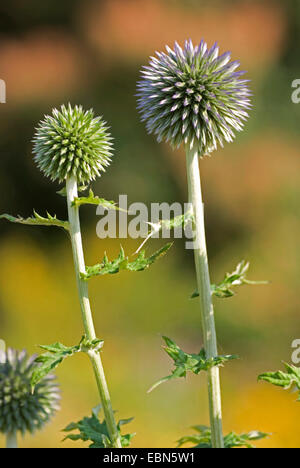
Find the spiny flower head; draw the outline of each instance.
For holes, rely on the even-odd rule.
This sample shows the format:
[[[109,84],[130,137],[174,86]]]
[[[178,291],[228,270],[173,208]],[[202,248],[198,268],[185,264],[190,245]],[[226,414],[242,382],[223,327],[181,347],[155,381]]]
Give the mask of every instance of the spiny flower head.
[[[27,431],[32,432],[43,427],[55,413],[59,408],[59,404],[60,396],[58,387],[54,380],[54,376],[49,375],[39,382],[32,393],[30,381],[33,370],[37,364],[34,364],[35,356],[28,357],[26,350],[18,351],[8,347],[6,352],[0,350],[0,432],[7,434],[19,431],[23,434]]]
[[[190,39],[186,41],[183,50],[176,42],[173,50],[167,46],[167,52],[156,52],[157,57],[151,57],[149,66],[143,67],[141,80],[138,84],[138,108],[146,125],[148,132],[156,134],[159,141],[170,141],[173,146],[178,146],[183,143],[197,149],[200,156],[208,154],[217,148],[218,143],[223,147],[223,141],[231,142],[235,136],[233,132],[242,130],[243,122],[248,116],[247,110],[250,106],[250,92],[247,85],[248,80],[243,80],[239,77],[245,72],[235,71],[239,65],[238,61],[230,62],[230,52],[219,55],[219,50],[216,43],[209,50],[203,40],[195,47]]]
[[[63,105],[60,109],[53,109],[51,116],[47,115],[38,125],[33,141],[34,145],[33,151],[35,155],[34,158],[39,168],[48,176],[53,180],[57,180],[61,182],[71,176],[75,176],[78,182],[82,183],[91,182],[96,176],[100,176],[100,171],[105,171],[105,167],[109,165],[112,154],[112,140],[105,123],[101,117],[94,117],[94,113],[92,109],[84,111],[82,107],[76,105],[73,109],[70,104],[67,107]]]

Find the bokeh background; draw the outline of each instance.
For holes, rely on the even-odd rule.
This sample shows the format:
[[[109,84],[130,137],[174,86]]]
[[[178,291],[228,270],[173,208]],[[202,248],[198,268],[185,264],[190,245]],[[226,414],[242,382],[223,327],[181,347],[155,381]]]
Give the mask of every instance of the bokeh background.
[[[201,162],[206,211],[207,237],[212,279],[217,282],[243,258],[251,262],[249,278],[271,280],[269,286],[243,287],[234,298],[216,301],[216,319],[221,352],[238,354],[242,360],[228,364],[222,371],[224,418],[225,431],[243,432],[256,429],[273,434],[258,447],[300,447],[299,420],[300,408],[295,395],[255,380],[260,372],[281,368],[281,360],[291,361],[291,342],[300,336],[299,322],[300,226],[299,210],[300,182],[299,136],[300,106],[291,102],[291,82],[299,77],[300,6],[297,0],[276,1],[184,0],[65,0],[61,2],[30,0],[11,0],[0,5],[0,77],[7,83],[7,103],[0,106],[0,212],[29,216],[34,208],[43,215],[47,209],[62,218],[66,217],[65,200],[55,193],[60,188],[44,178],[33,164],[31,140],[37,121],[53,107],[70,102],[92,107],[108,121],[115,139],[115,154],[111,168],[93,186],[95,193],[108,199],[118,199],[118,194],[127,194],[129,202],[185,202],[187,197],[184,155],[148,136],[136,110],[135,90],[140,68],[154,51],[190,37],[196,42],[203,37],[210,45],[217,40],[222,51],[231,50],[234,59],[240,59],[252,82],[253,109],[245,130],[234,143]],[[90,289],[98,335],[105,340],[103,358],[114,407],[121,418],[136,417],[127,430],[136,432],[133,447],[174,447],[178,438],[192,431],[189,426],[208,423],[205,376],[194,376],[164,384],[149,395],[145,393],[153,382],[170,372],[171,362],[161,348],[163,334],[171,337],[187,351],[197,352],[202,344],[198,304],[188,299],[195,288],[192,254],[184,249],[183,241],[178,240],[166,257],[145,273],[128,273],[91,280]],[[37,345],[60,341],[68,345],[76,344],[82,333],[70,247],[66,235],[60,230],[12,225],[3,221],[0,227],[0,336],[11,346],[37,352]],[[98,402],[93,375],[86,357],[79,355],[64,362],[57,371],[62,390],[61,411],[42,433],[21,440],[22,447],[80,447],[79,443],[61,442],[63,426],[88,414]],[[118,253],[120,240],[99,240],[96,235],[97,216],[93,206],[81,209],[87,265],[96,263],[106,250],[111,257]],[[121,240],[127,252],[134,251],[138,241]],[[152,240],[148,248],[155,251],[164,241]]]

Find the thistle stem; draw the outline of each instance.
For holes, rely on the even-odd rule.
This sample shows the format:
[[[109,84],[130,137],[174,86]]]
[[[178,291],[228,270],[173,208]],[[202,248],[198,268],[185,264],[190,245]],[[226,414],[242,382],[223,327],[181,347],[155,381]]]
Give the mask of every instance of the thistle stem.
[[[17,440],[17,436],[16,432],[11,432],[6,435],[6,448],[18,448]]]
[[[186,147],[187,174],[189,195],[189,200],[192,204],[195,218],[195,239],[194,254],[196,273],[200,305],[204,343],[207,359],[218,356],[217,347],[217,342],[215,326],[214,313],[211,294],[211,286],[209,272],[205,233],[204,213],[202,197],[198,157],[198,152],[193,148]],[[224,444],[222,428],[221,393],[218,367],[212,367],[208,372],[208,391],[212,444],[213,448],[224,448]]]
[[[81,233],[78,207],[72,206],[72,202],[78,195],[76,177],[69,177],[66,182],[67,201],[68,207],[68,212],[70,227],[70,232],[76,276],[78,288],[82,319],[86,336],[90,341],[96,338],[92,314],[89,299],[87,282],[81,279],[80,273],[85,273],[86,269],[85,265]],[[98,352],[91,351],[88,353],[91,360],[103,408],[108,431],[113,447],[118,448],[122,448],[119,433],[117,429],[109,393],[100,355]]]

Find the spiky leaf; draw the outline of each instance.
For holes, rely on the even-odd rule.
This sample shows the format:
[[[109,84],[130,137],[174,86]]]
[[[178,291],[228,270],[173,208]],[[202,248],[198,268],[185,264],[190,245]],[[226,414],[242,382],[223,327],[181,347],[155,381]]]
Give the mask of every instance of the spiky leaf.
[[[276,386],[281,387],[285,389],[289,389],[294,386],[299,392],[299,396],[297,401],[300,401],[300,368],[293,365],[287,364],[289,363],[284,363],[287,372],[280,371],[272,372],[267,372],[259,375],[258,380],[268,382]]]
[[[68,347],[58,342],[54,343],[50,345],[40,345],[40,349],[41,348],[46,351],[46,352],[36,358],[36,362],[41,364],[36,367],[32,373],[31,380],[31,385],[33,389],[47,374],[53,370],[66,358],[72,356],[76,353],[81,352],[87,352],[92,349],[99,352],[103,345],[103,340],[97,339],[90,341],[84,336],[83,336],[79,344],[74,346]]]
[[[126,256],[122,247],[121,246],[120,252],[117,258],[111,261],[109,261],[106,253],[101,263],[86,268],[86,274],[82,273],[81,276],[85,281],[95,276],[110,274],[114,274],[118,273],[122,270],[135,271],[142,271],[146,269],[151,265],[159,258],[163,256],[169,249],[173,243],[168,243],[163,247],[149,257],[145,257],[145,251],[140,252],[138,256],[132,261]]]
[[[47,218],[43,217],[34,210],[32,217],[25,218],[25,219],[19,216],[15,217],[8,214],[4,214],[0,215],[0,219],[5,219],[11,222],[16,223],[27,225],[34,225],[51,226],[55,226],[64,228],[65,230],[69,230],[69,221],[62,221],[57,219],[56,215],[52,216],[47,212]]]
[[[184,352],[174,341],[167,337],[163,336],[163,338],[167,346],[163,347],[174,362],[175,368],[170,375],[161,379],[152,386],[147,392],[150,392],[159,385],[164,382],[175,378],[186,377],[187,372],[191,372],[198,375],[201,371],[206,371],[215,366],[222,366],[225,362],[239,358],[235,355],[223,355],[212,358],[206,358],[206,354],[204,349],[201,349],[198,354],[189,354]]]
[[[194,216],[191,210],[187,212],[170,219],[161,220],[156,223],[149,222],[151,229],[149,233],[145,239],[141,244],[135,253],[138,253],[150,238],[165,229],[168,230],[175,229],[181,227],[185,228],[188,224],[194,221]]]
[[[85,204],[94,205],[98,205],[102,206],[107,209],[119,210],[117,209],[119,209],[114,201],[109,201],[94,195],[93,191],[90,189],[89,191],[89,195],[85,197],[84,196],[78,197],[73,200],[72,205],[78,207]]]
[[[155,229],[155,232],[158,232],[164,229],[169,229],[167,230],[175,229],[178,227],[184,227],[189,223],[194,221],[194,217],[193,213],[189,211],[181,215],[179,215],[169,220],[168,219],[159,221],[157,224],[152,224],[151,222],[151,226]]]
[[[240,286],[245,284],[254,285],[268,284],[268,281],[258,281],[248,280],[246,276],[249,268],[249,262],[245,262],[244,260],[238,264],[235,270],[231,273],[226,273],[223,281],[217,285],[213,284],[211,286],[211,293],[217,297],[221,298],[225,298],[232,297],[235,293],[232,289],[232,287]],[[198,290],[192,294],[191,299],[199,296]]]
[[[269,434],[264,433],[257,431],[251,431],[251,432],[238,435],[237,433],[231,432],[224,437],[224,448],[236,448],[241,447],[250,448],[254,448],[252,442],[263,439],[269,436]],[[193,429],[198,433],[191,435],[185,436],[178,440],[178,448],[188,443],[195,444],[193,448],[212,448],[211,437],[211,430],[209,427],[198,425],[200,426],[193,426]]]
[[[85,417],[81,420],[75,423],[71,423],[62,431],[66,432],[79,431],[79,433],[73,434],[69,434],[62,440],[70,439],[75,441],[79,440],[92,442],[91,443],[88,448],[111,448],[112,444],[110,439],[105,420],[101,422],[98,416],[101,406],[101,404],[92,410],[92,415],[89,417]],[[131,440],[135,434],[129,434],[121,435],[120,430],[122,425],[130,423],[133,418],[125,420],[120,420],[117,425],[117,428],[120,435],[122,448],[125,448],[129,446]]]

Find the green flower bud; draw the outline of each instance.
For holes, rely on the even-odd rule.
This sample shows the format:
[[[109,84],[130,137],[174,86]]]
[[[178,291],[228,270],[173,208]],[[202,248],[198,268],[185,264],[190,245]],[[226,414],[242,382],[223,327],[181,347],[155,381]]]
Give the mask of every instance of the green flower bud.
[[[73,109],[70,104],[67,107],[63,105],[60,110],[54,109],[51,116],[48,115],[39,123],[33,140],[34,144],[33,151],[35,161],[44,174],[54,180],[61,182],[72,176],[76,177],[78,183],[88,183],[95,179],[109,165],[112,154],[112,140],[105,123],[101,117],[94,117],[94,113],[92,109],[85,112],[81,106],[75,106]]]

